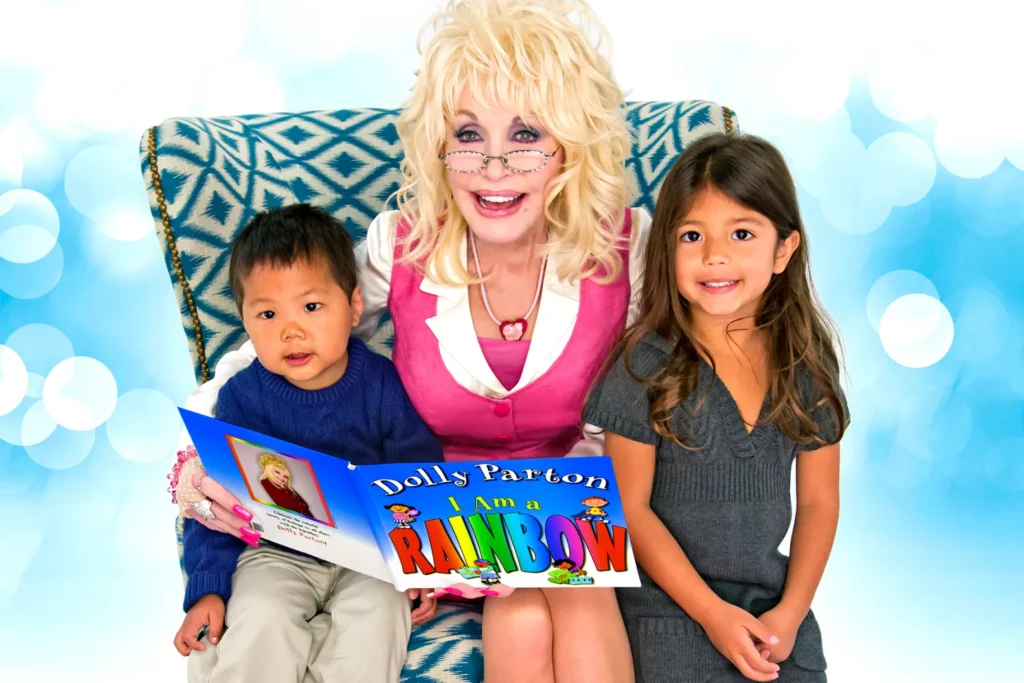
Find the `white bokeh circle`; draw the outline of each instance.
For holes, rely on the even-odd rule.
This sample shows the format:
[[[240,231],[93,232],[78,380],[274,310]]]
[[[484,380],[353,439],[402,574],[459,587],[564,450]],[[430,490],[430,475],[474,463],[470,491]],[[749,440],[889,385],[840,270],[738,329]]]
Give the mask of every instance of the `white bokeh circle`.
[[[869,192],[876,193],[889,206],[907,206],[923,199],[933,187],[936,177],[936,161],[931,149],[925,141],[911,133],[895,132],[881,136],[866,149],[867,178],[870,182]]]
[[[43,401],[36,401],[31,406],[22,419],[20,430],[20,444],[26,447],[37,445],[45,441],[55,432],[58,426],[48,412]]]
[[[159,247],[156,241],[151,239],[120,239],[109,234],[105,226],[97,229],[84,231],[82,237],[82,246],[85,257],[107,278],[121,280],[138,280],[158,269],[163,267]],[[148,222],[147,228],[152,230],[152,222]]]
[[[28,264],[11,263],[4,263],[0,269],[0,289],[15,298],[28,300],[40,298],[54,289],[60,280],[64,270],[64,261],[63,250],[58,242],[43,258]]]
[[[36,191],[28,189],[16,189],[0,194],[0,259],[19,264],[33,263],[45,257],[56,245],[60,230],[60,219],[56,209],[47,197]]]
[[[63,470],[76,466],[86,459],[92,450],[95,440],[95,430],[71,430],[57,426],[51,435],[40,443],[33,445],[27,445],[25,449],[31,459],[41,466],[51,470]]]
[[[74,355],[73,345],[66,335],[56,327],[43,323],[32,323],[23,326],[12,332],[4,343],[20,355],[30,373],[34,373],[44,377],[59,362]]]
[[[3,144],[3,137],[0,135],[0,185],[7,184],[18,186],[22,185],[23,167],[23,162],[19,150],[13,147]]]
[[[883,115],[900,122],[916,122],[926,117],[933,111],[935,94],[943,91],[934,80],[928,77],[936,71],[923,67],[921,60],[908,52],[900,56],[891,54],[888,58],[880,59],[868,78],[869,91],[874,105]]]
[[[116,240],[125,241],[133,241],[149,237],[154,233],[154,220],[146,204],[137,204],[112,207],[99,221],[99,225],[103,233]]]
[[[107,438],[116,452],[127,460],[140,463],[149,463],[168,459],[174,455],[183,425],[176,406],[170,399],[160,392],[150,389],[135,389],[121,396],[112,415],[106,424]]]
[[[64,179],[64,192],[74,208],[83,215],[96,220],[107,219],[138,206],[147,207],[144,188],[140,180],[138,156],[134,150],[110,145],[95,145],[86,148],[73,157],[68,164]],[[136,239],[146,233],[137,234],[130,230],[126,239]],[[118,231],[124,231],[115,220],[114,237],[118,237]]]
[[[43,400],[50,415],[57,424],[69,430],[91,430],[103,424],[113,412],[117,401],[117,388],[115,379],[109,369],[99,361],[90,357],[76,356],[60,362],[48,374],[44,383]]]
[[[31,408],[37,403],[41,403],[40,399],[25,399],[15,409],[3,415],[0,415],[0,441],[3,441],[14,446],[22,446],[22,425],[25,417]]]
[[[973,126],[964,121],[940,119],[936,125],[934,143],[936,157],[948,171],[963,178],[971,179],[984,177],[996,170],[1004,161],[1006,154],[1005,133],[998,127],[977,126],[977,117],[972,115]]]
[[[909,294],[925,294],[938,299],[938,291],[934,284],[926,277],[920,273],[910,270],[896,270],[885,274],[876,280],[869,291],[866,301],[866,311],[869,322],[877,333],[883,315],[887,307],[899,297]]]
[[[954,323],[949,311],[937,298],[923,294],[908,294],[897,299],[888,306],[882,316],[879,327],[879,334],[883,347],[888,355],[899,364],[909,368],[924,368],[939,362],[950,349],[954,338]]]
[[[821,213],[835,229],[849,234],[862,235],[874,231],[885,223],[894,207],[910,206],[924,198],[933,187],[936,177],[936,164],[934,155],[926,142],[912,133],[900,132],[882,135],[867,147],[854,132],[850,115],[845,107],[823,119],[814,121],[794,119],[778,126],[772,138],[784,153],[797,183],[809,194],[819,201]]]
[[[21,357],[12,349],[5,345],[0,345],[0,416],[6,415],[15,410],[26,396],[29,386],[28,371]]]

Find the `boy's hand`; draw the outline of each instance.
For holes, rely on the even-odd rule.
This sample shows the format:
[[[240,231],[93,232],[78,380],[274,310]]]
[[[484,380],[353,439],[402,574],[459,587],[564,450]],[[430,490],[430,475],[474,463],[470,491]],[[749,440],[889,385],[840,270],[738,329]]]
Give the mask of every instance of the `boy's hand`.
[[[196,601],[186,615],[182,625],[174,639],[174,645],[181,655],[188,656],[193,650],[204,651],[206,646],[198,640],[198,635],[203,626],[208,627],[208,635],[211,644],[218,644],[224,629],[225,606],[222,598],[211,593]]]
[[[410,600],[420,599],[420,604],[412,610],[411,616],[413,625],[417,625],[426,622],[433,618],[436,612],[437,606],[436,598],[432,597],[433,593],[428,593],[427,589],[410,589],[405,592]]]

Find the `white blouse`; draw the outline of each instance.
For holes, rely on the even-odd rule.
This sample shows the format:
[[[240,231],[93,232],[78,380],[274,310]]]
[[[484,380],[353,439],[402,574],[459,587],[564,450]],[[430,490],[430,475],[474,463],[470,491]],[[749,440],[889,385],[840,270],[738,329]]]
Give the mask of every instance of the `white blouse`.
[[[521,378],[516,386],[509,391],[498,381],[485,359],[472,324],[468,287],[443,285],[429,278],[422,279],[421,290],[437,296],[437,315],[425,321],[438,340],[443,362],[456,382],[477,395],[499,398],[526,387],[546,372],[565,349],[577,320],[580,296],[580,282],[564,283],[558,279],[559,254],[554,253],[549,258],[529,351]],[[366,239],[357,246],[355,253],[359,284],[364,303],[363,317],[352,334],[367,341],[374,336],[387,305],[393,263],[398,211],[388,211],[377,216],[368,227]],[[219,389],[233,376],[250,365],[256,356],[252,342],[247,340],[238,349],[225,353],[217,364],[211,379],[196,389],[186,400],[185,408],[212,417]],[[645,209],[633,208],[628,267],[631,291],[627,323],[632,323],[637,315],[643,279],[645,247],[652,219]],[[600,455],[603,449],[603,432],[585,427],[584,437],[568,455]],[[183,431],[180,450],[192,443],[187,433]],[[460,251],[464,268],[467,262],[464,242]]]

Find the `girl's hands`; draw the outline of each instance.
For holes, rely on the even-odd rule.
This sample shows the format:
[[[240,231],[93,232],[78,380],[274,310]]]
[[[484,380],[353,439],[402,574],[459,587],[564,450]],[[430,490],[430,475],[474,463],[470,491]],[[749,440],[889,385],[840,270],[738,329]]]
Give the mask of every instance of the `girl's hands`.
[[[763,658],[771,662],[777,663],[789,658],[795,643],[796,636],[802,620],[780,608],[780,606],[766,612],[759,617],[759,621],[768,629],[777,635],[779,642],[774,645],[763,642],[757,645]]]
[[[722,600],[707,616],[701,623],[715,648],[739,669],[742,674],[750,680],[763,682],[778,679],[779,665],[763,657],[755,643],[763,643],[774,646],[779,644],[779,639],[759,620],[744,610]]]

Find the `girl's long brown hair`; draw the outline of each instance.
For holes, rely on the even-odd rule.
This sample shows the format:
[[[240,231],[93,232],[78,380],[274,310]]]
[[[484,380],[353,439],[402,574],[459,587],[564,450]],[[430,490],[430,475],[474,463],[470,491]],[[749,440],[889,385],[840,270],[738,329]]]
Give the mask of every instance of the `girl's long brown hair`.
[[[774,224],[780,242],[799,230],[801,241],[784,272],[773,276],[763,295],[753,324],[764,333],[771,365],[770,412],[762,421],[775,424],[798,444],[823,443],[819,435],[821,428],[809,414],[824,403],[831,408],[837,443],[845,430],[845,416],[838,389],[839,338],[837,329],[821,305],[813,287],[807,237],[800,215],[795,185],[783,157],[775,147],[760,138],[745,135],[711,134],[691,144],[672,167],[660,190],[646,251],[646,263],[639,317],[621,338],[618,351],[624,354],[628,371],[635,376],[628,363],[634,346],[647,332],[657,333],[675,346],[665,369],[650,377],[636,377],[649,386],[652,398],[650,419],[657,433],[687,447],[686,436],[673,430],[673,414],[682,401],[696,391],[701,355],[714,362],[708,350],[697,341],[692,327],[689,303],[679,294],[675,270],[677,230],[702,190],[716,189],[746,208],[762,214]],[[811,375],[816,389],[809,396],[801,394],[797,376],[801,366]]]

